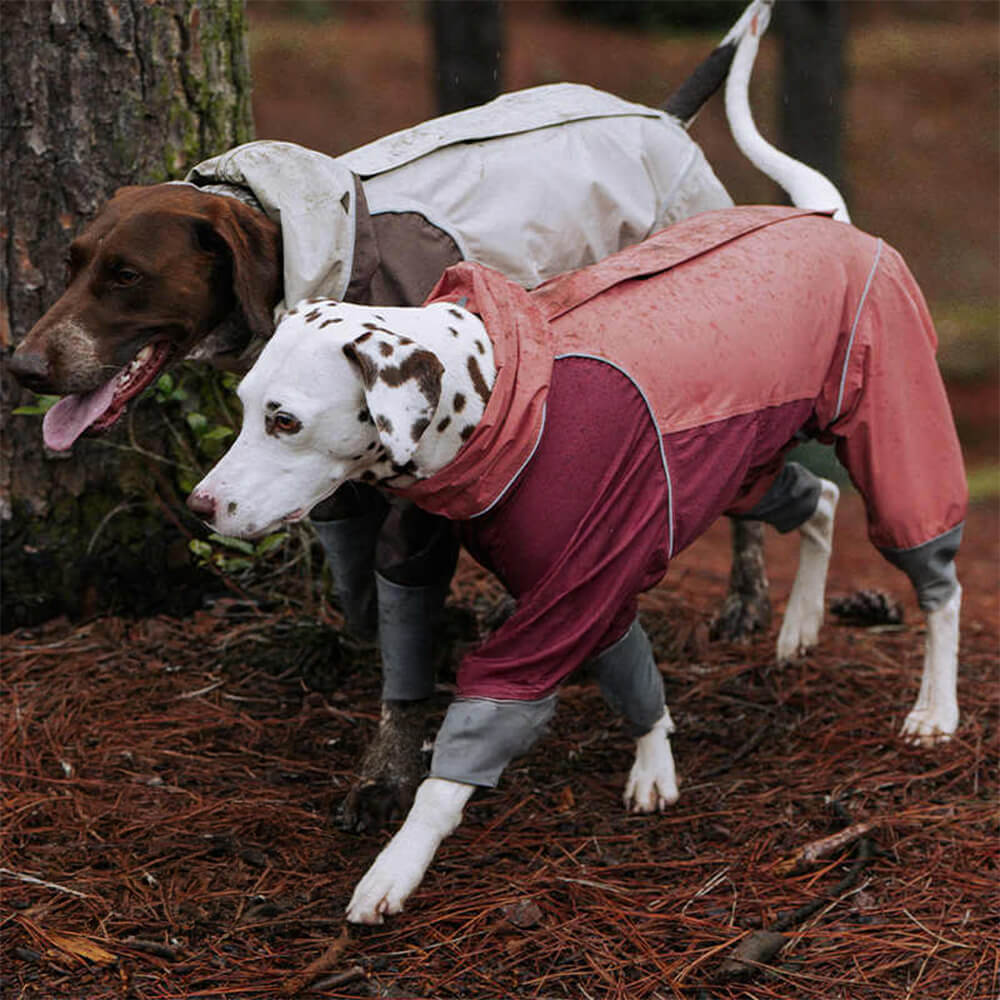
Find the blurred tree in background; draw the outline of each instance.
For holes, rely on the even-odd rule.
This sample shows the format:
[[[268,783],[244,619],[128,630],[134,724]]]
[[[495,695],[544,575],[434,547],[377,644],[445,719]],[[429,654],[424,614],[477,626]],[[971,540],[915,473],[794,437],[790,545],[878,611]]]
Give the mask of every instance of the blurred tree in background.
[[[435,91],[438,114],[445,114],[487,102],[499,95],[502,89],[501,74],[503,39],[503,12],[500,0],[428,0],[427,12],[433,39],[435,70]]]

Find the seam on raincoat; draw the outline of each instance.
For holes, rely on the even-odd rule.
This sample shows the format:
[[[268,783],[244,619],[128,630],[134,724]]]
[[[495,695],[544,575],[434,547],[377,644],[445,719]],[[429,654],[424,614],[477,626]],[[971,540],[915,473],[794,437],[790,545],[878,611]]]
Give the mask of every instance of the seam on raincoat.
[[[517,470],[496,496],[488,505],[478,512],[471,515],[470,519],[481,517],[493,509],[507,493],[530,463],[534,456],[539,446],[543,436],[546,422],[547,404],[543,404],[542,412],[536,439],[529,453]]]
[[[849,338],[841,375],[836,408],[831,423],[837,420],[841,414],[847,374],[849,364],[860,317],[881,258],[883,243],[883,239],[878,239],[875,257],[859,302]]]
[[[604,357],[584,352],[569,352],[555,356],[556,361],[571,358],[581,358],[607,364],[628,379],[642,398],[657,437],[659,451],[667,488],[668,516],[668,559],[672,558],[674,549],[674,517],[672,483],[662,435],[653,409],[646,394],[638,381],[621,365]]]

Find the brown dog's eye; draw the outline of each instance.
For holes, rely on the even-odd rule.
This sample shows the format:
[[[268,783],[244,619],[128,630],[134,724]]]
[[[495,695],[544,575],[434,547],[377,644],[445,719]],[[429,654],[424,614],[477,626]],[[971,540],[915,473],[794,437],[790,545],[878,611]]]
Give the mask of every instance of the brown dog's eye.
[[[265,417],[265,428],[267,433],[274,435],[283,434],[290,435],[298,433],[301,429],[302,425],[300,420],[291,414],[284,412],[279,412]]]
[[[120,286],[125,287],[133,286],[141,280],[142,276],[137,270],[126,266],[120,266],[115,269],[114,276],[115,283]]]

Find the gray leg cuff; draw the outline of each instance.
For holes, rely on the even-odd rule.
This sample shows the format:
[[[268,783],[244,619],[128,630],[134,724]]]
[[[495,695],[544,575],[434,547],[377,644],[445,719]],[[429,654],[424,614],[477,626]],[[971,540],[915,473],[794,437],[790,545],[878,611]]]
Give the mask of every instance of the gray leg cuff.
[[[816,509],[821,492],[821,479],[799,463],[790,461],[786,463],[767,492],[751,511],[738,516],[742,519],[762,521],[775,527],[779,532],[786,533],[797,528],[812,516]]]
[[[630,737],[637,738],[649,732],[665,711],[665,701],[662,677],[657,667],[650,643],[640,623],[637,619],[620,640],[589,662],[596,676],[603,695],[610,707],[627,720]]]
[[[495,787],[504,769],[512,759],[528,751],[543,733],[555,710],[557,697],[555,693],[540,699],[526,701],[479,698],[459,698],[451,704],[437,735],[430,772],[431,776],[484,787]]]
[[[383,701],[415,701],[430,697],[434,691],[434,635],[448,589],[446,585],[415,587],[402,586],[376,574],[378,598],[378,619],[383,678]]]
[[[945,604],[957,589],[957,579],[954,560],[960,545],[964,526],[964,522],[941,535],[917,547],[906,549],[879,549],[884,557],[908,576],[916,592],[919,605],[923,611],[930,612]]]
[[[312,525],[325,553],[337,602],[344,616],[348,630],[355,635],[367,639],[374,638],[377,617],[374,572],[374,562],[376,542],[385,513],[384,508],[345,518],[332,520],[311,520]]]

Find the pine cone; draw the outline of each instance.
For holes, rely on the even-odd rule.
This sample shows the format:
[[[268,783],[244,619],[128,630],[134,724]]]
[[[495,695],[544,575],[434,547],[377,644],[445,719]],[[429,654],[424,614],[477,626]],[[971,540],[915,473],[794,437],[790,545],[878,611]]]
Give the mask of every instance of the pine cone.
[[[903,611],[900,604],[882,591],[868,589],[857,591],[850,595],[831,601],[830,610],[843,624],[867,627],[886,625],[900,625],[903,620]]]

